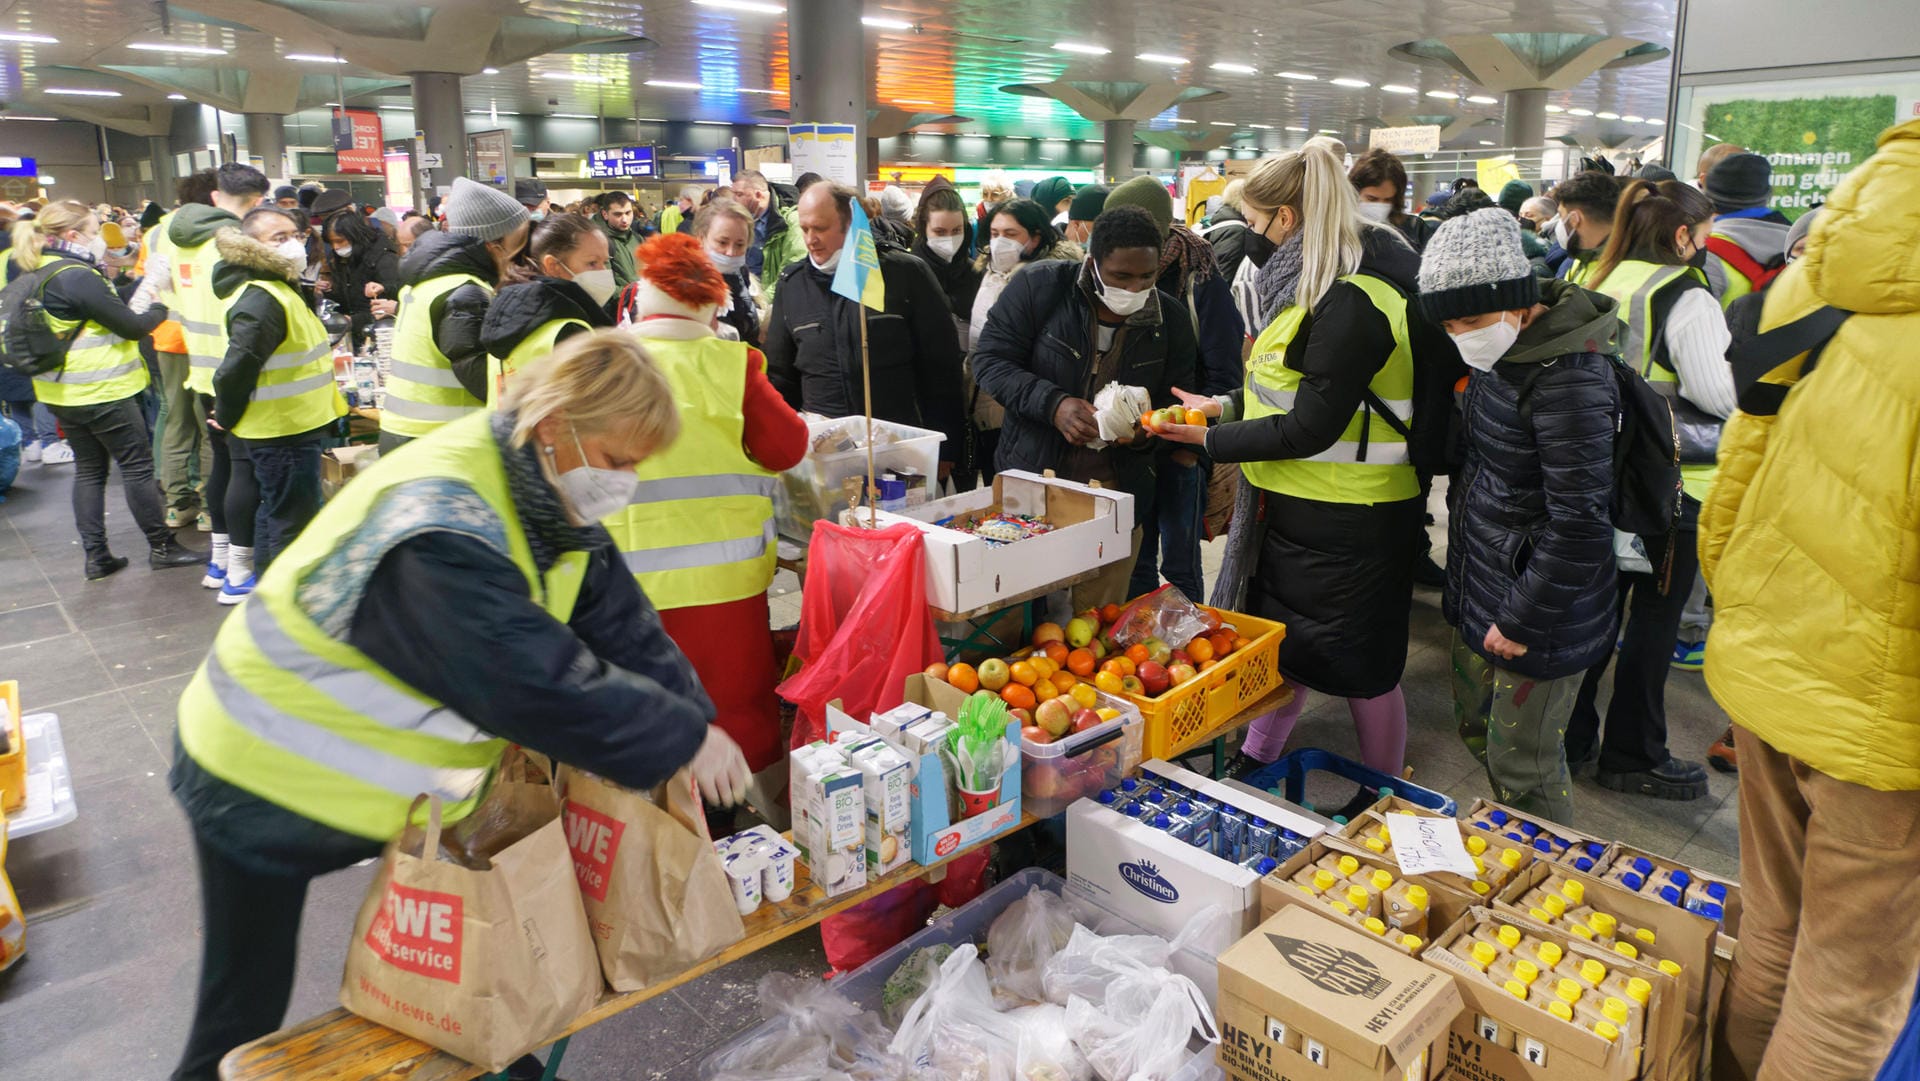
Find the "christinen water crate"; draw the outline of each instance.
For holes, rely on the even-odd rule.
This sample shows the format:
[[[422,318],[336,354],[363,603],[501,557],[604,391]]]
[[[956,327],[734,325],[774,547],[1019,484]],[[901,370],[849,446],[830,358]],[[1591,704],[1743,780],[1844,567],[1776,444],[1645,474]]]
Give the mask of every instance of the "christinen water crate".
[[[775,492],[776,521],[779,534],[803,542],[810,541],[815,520],[837,521],[850,504],[846,485],[853,480],[857,492],[867,474],[866,419],[857,416],[809,422],[811,445],[806,458],[782,474]],[[875,473],[908,471],[925,478],[925,485],[909,492],[909,498],[918,501],[937,497],[939,453],[944,436],[940,432],[876,419],[873,423]]]
[[[1200,742],[1200,738],[1280,688],[1283,682],[1277,667],[1278,648],[1287,631],[1284,624],[1222,609],[1201,606],[1249,642],[1210,669],[1154,697],[1128,693],[1124,696],[1138,706],[1146,720],[1145,753],[1148,758],[1173,758]]]

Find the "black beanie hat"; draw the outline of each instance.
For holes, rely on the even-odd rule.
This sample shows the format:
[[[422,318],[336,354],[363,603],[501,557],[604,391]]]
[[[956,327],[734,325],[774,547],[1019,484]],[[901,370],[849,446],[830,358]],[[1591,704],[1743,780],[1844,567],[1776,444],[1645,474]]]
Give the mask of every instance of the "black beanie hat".
[[[1771,165],[1764,156],[1752,153],[1742,153],[1729,156],[1712,167],[1705,180],[1705,192],[1720,213],[1765,206],[1771,194]]]
[[[1081,221],[1090,222],[1096,219],[1104,208],[1111,189],[1107,186],[1096,184],[1089,184],[1076,191],[1070,204],[1068,216],[1069,221]]]

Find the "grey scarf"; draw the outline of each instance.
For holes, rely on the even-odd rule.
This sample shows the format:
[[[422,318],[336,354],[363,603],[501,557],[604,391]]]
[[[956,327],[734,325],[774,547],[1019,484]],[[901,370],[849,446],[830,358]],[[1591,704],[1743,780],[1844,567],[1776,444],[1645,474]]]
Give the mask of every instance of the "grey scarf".
[[[1258,323],[1263,327],[1270,323],[1274,316],[1294,302],[1302,269],[1303,247],[1301,232],[1297,231],[1280,245],[1260,270],[1256,282],[1260,307]]]

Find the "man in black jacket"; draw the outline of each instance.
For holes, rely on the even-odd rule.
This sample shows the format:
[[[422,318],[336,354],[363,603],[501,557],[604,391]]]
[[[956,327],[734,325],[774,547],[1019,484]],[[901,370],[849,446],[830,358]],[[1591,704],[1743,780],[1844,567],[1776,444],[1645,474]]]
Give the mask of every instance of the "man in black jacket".
[[[998,446],[997,468],[1037,472],[1052,468],[1062,478],[1084,483],[1096,480],[1134,495],[1136,522],[1146,517],[1155,497],[1155,441],[1136,430],[1133,441],[1092,449],[1099,436],[1092,399],[1108,383],[1144,387],[1156,408],[1174,404],[1173,387],[1195,385],[1197,368],[1195,332],[1185,307],[1158,291],[1162,234],[1152,216],[1136,205],[1102,211],[1091,232],[1089,260],[1079,264],[1062,261],[1037,264],[1015,276],[996,303],[975,346],[972,361],[977,382],[1007,410]],[[1074,590],[1075,609],[1121,599],[1135,562],[1131,555]],[[1136,528],[1132,542],[1137,553],[1141,532]]]
[[[866,319],[873,417],[943,432],[939,476],[946,479],[965,442],[960,353],[946,294],[932,272],[917,257],[885,244],[877,245],[885,294],[885,310],[875,312],[832,292],[831,286],[851,221],[853,189],[839,184],[816,184],[801,196],[796,218],[808,255],[783,270],[767,326],[765,349],[770,380],[794,408],[831,417],[864,414],[860,319]]]

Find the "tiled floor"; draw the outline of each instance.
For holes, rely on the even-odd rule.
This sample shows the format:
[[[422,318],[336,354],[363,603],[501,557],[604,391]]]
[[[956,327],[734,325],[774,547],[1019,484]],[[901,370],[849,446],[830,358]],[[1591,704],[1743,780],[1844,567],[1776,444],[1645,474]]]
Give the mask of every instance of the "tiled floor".
[[[0,978],[0,1058],[9,1077],[156,1079],[167,1076],[185,1033],[198,961],[199,921],[196,880],[185,825],[165,786],[175,702],[224,615],[192,570],[150,571],[117,489],[108,492],[109,524],[117,550],[135,561],[130,569],[102,582],[84,582],[67,499],[70,468],[32,465],[0,508],[0,678],[18,678],[29,710],[58,713],[75,777],[81,817],[71,825],[15,843],[6,866],[29,916],[29,956]],[[816,935],[808,932],[589,1030],[574,1042],[565,1073],[573,1079],[693,1078],[695,1065],[725,1036],[755,1018],[754,983],[766,971],[819,972],[826,967]],[[1693,804],[1673,804],[1622,796],[1581,781],[1576,796],[1579,825],[1720,873],[1737,874],[1737,820],[1732,779],[1713,773],[1710,796]],[[1405,684],[1410,713],[1409,754],[1418,781],[1466,801],[1489,792],[1483,772],[1451,732],[1445,639],[1436,593],[1418,594]],[[316,881],[310,895],[291,1017],[310,1016],[334,1005],[348,928],[372,870],[362,867]],[[1672,748],[1696,759],[1726,723],[1697,676],[1674,673],[1668,693]],[[1344,705],[1322,700],[1309,704],[1294,744],[1358,753]],[[776,626],[798,621],[799,584],[785,572],[775,583],[772,610]],[[1209,577],[1218,568],[1218,544],[1205,555]],[[1346,792],[1310,793],[1309,797],[1337,803]]]

